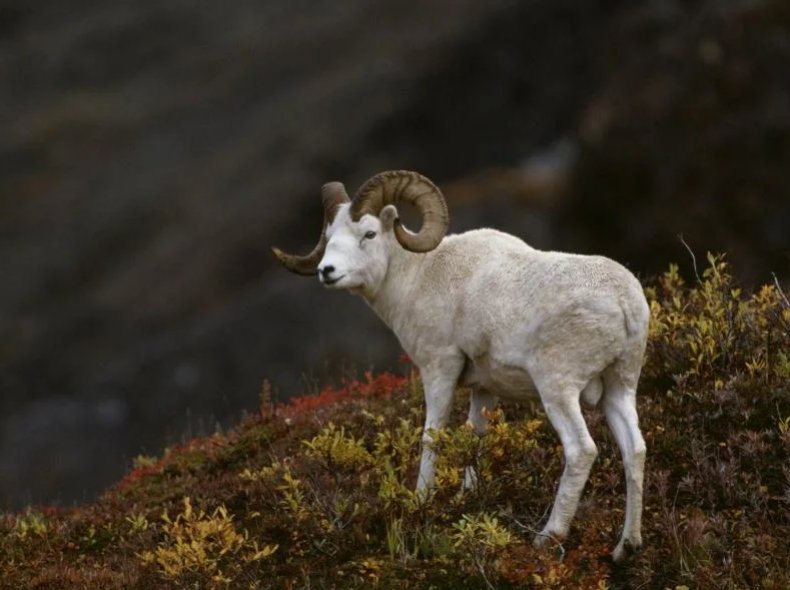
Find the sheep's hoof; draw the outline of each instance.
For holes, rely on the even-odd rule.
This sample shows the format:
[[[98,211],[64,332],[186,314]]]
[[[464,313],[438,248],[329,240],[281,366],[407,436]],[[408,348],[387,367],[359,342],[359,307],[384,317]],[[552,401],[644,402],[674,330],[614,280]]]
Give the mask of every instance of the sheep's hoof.
[[[563,537],[557,534],[549,532],[544,530],[540,533],[536,534],[533,540],[533,547],[537,548],[541,548],[546,546],[550,544],[561,544],[563,540]]]
[[[641,542],[633,542],[629,539],[622,539],[615,548],[612,554],[612,558],[615,563],[620,563],[638,551],[641,546]]]

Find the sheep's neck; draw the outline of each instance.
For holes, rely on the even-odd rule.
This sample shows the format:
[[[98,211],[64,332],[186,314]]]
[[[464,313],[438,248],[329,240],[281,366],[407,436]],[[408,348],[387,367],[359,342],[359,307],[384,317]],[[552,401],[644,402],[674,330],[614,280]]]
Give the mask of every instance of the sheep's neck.
[[[419,287],[420,270],[425,261],[433,253],[421,254],[412,253],[398,246],[392,251],[386,276],[376,292],[363,294],[364,299],[388,327],[398,334],[399,328],[403,323],[409,313],[414,311],[414,299],[410,292]]]

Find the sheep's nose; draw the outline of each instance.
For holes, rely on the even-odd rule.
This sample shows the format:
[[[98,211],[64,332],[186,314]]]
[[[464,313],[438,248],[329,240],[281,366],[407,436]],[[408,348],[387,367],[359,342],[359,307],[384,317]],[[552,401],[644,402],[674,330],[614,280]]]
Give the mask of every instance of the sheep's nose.
[[[327,278],[335,271],[335,267],[331,265],[327,265],[323,267],[320,270],[321,275],[325,278]]]

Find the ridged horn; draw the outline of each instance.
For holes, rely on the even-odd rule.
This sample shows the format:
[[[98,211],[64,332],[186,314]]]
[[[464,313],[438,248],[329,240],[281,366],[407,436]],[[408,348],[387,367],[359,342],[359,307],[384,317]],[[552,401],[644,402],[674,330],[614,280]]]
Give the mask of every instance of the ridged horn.
[[[420,211],[422,218],[422,227],[416,235],[406,231],[398,220],[395,226],[396,237],[401,245],[406,249],[413,252],[427,252],[437,247],[446,233],[449,226],[449,215],[445,200],[440,190],[427,178],[416,172],[403,170],[381,172],[373,176],[362,185],[355,195],[351,205],[351,216],[356,221],[365,214],[377,215],[386,205],[406,202],[414,206]]]
[[[339,182],[330,182],[323,185],[321,190],[322,202],[324,210],[324,222],[318,243],[310,253],[304,256],[288,254],[276,247],[271,248],[272,252],[288,271],[301,275],[308,276],[317,274],[317,266],[324,254],[327,242],[325,233],[327,227],[334,219],[339,206],[350,201],[349,197],[343,184]]]

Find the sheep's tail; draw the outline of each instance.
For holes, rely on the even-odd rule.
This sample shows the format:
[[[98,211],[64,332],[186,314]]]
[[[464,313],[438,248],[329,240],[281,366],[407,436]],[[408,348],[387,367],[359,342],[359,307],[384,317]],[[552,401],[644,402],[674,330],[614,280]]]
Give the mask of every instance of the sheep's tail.
[[[619,358],[613,364],[610,368],[619,378],[621,382],[635,391],[644,360],[644,356],[647,344],[650,310],[640,284],[639,291],[633,291],[620,299],[620,307],[623,314],[625,334],[624,347]],[[606,385],[604,393],[606,395]]]
[[[631,302],[620,300],[620,307],[623,314],[624,326],[626,335],[630,339],[636,335],[637,325],[635,314]]]
[[[641,286],[637,282],[638,287],[638,291],[632,290],[620,297],[619,304],[623,314],[625,331],[628,339],[638,338],[646,340],[650,314],[650,310]]]

